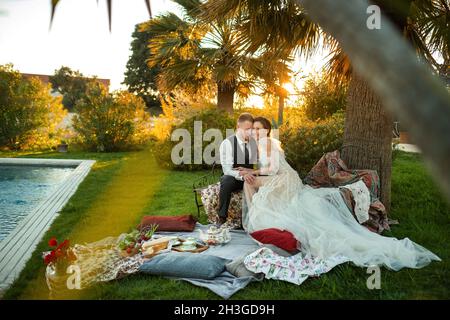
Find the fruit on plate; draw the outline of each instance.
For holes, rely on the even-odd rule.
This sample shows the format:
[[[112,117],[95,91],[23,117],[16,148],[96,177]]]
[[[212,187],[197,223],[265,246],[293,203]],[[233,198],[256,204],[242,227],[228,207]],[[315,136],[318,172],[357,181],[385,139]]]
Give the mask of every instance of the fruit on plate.
[[[144,251],[141,244],[145,243],[151,239],[158,226],[156,225],[152,225],[149,230],[140,232],[140,231],[136,229],[129,233],[122,236],[117,246],[123,256],[131,256],[139,253]],[[166,244],[164,248],[162,242],[160,245],[163,249],[168,246]],[[154,246],[152,249],[155,250]]]
[[[140,249],[140,232],[137,230],[133,230],[133,231],[129,233],[124,235],[121,239],[118,244],[118,248],[122,251],[122,255],[127,256],[135,255],[135,254],[139,253]]]

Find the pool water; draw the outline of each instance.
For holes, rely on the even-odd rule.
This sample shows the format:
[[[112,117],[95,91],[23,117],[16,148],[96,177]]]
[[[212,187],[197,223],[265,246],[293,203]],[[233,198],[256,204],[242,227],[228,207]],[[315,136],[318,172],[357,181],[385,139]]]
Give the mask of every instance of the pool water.
[[[45,199],[54,191],[75,168],[59,167],[22,166],[0,165],[0,241],[7,237],[16,226]]]

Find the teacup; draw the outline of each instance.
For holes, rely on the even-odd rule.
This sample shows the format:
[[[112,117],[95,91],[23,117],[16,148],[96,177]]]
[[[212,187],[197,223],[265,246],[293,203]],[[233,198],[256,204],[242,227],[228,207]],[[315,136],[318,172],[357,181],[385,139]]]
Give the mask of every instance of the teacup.
[[[192,251],[196,249],[196,246],[194,245],[183,245],[185,244],[182,245],[178,247],[180,250],[187,251]]]
[[[195,247],[196,245],[196,241],[188,238],[182,243],[183,246],[188,247]]]

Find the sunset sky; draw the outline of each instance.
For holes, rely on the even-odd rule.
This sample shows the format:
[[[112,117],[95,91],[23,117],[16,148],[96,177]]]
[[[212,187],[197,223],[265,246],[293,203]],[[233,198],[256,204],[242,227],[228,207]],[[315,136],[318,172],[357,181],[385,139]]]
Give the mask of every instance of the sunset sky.
[[[28,73],[53,74],[54,70],[64,65],[80,70],[84,75],[96,75],[101,78],[111,79],[111,85],[113,89],[119,88],[130,52],[131,35],[136,24],[148,20],[149,16],[143,0],[113,0],[112,33],[109,32],[106,5],[106,1],[100,0],[98,4],[96,0],[61,0],[56,10],[55,17],[50,31],[49,24],[51,11],[50,0],[0,0],[0,64],[13,63],[21,72]],[[152,10],[155,15],[168,10],[177,11],[175,4],[167,0],[152,1]]]
[[[16,69],[24,73],[53,74],[55,70],[64,65],[90,76],[94,75],[111,80],[111,90],[120,88],[126,64],[130,55],[130,48],[131,36],[136,24],[148,20],[149,16],[143,0],[113,0],[112,33],[109,32],[106,5],[106,0],[84,0],[61,0],[57,8],[52,27],[49,31],[49,26],[51,10],[50,0],[0,0],[0,64],[13,63]],[[177,5],[168,0],[151,1],[153,14],[157,15],[169,11],[179,13]],[[320,68],[322,56],[318,56],[307,63],[301,59],[297,59],[295,66],[296,71],[302,68],[302,74],[308,74],[311,70]],[[262,101],[257,97],[252,97],[250,104],[258,104]]]

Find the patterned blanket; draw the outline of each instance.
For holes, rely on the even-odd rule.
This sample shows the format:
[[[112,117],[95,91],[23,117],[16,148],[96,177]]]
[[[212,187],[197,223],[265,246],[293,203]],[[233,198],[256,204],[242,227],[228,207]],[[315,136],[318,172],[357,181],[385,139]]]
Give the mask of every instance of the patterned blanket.
[[[370,195],[369,220],[362,224],[372,231],[379,233],[390,229],[389,225],[398,222],[389,220],[384,206],[378,198],[379,194],[380,179],[376,170],[353,170],[349,169],[340,157],[340,152],[338,150],[324,154],[303,180],[303,182],[315,188],[324,187],[338,187],[353,183],[357,181],[362,180],[369,190]],[[340,188],[341,195],[351,212],[355,215],[355,202],[350,189]]]

